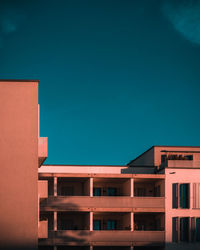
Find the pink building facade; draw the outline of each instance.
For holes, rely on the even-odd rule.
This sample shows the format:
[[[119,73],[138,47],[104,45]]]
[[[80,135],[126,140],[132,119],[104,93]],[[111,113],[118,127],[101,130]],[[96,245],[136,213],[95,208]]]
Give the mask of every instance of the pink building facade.
[[[47,181],[48,197],[40,200],[40,219],[44,221],[49,225],[46,231],[46,237],[38,241],[41,247],[46,245],[55,249],[71,249],[76,246],[76,249],[106,249],[200,249],[200,147],[184,147],[154,146],[126,165],[124,166],[95,166],[43,165],[39,170],[39,179],[42,181]]]
[[[0,80],[0,103],[1,129],[0,150],[2,169],[1,167],[0,196],[1,200],[0,211],[0,248],[49,249],[57,250],[66,249],[85,249],[89,250],[112,249],[194,249],[200,249],[200,147],[186,147],[154,146],[124,166],[98,166],[42,165],[47,157],[47,138],[39,137],[38,81],[12,80]]]

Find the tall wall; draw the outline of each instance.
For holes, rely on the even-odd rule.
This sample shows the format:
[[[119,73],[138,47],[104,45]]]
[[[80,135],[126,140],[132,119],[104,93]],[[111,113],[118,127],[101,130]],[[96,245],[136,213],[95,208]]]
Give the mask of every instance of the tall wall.
[[[0,83],[0,160],[1,167],[0,178],[0,245],[3,249],[7,247],[20,248],[37,247],[38,228],[37,230],[38,224],[37,220],[38,216],[38,192],[37,188],[38,164],[38,81],[5,81],[1,80]]]
[[[194,206],[193,199],[194,195],[193,184],[196,183],[200,183],[200,169],[167,169],[166,167],[165,172],[165,203],[165,237],[166,243],[171,243],[172,241],[172,218],[175,217],[200,217],[200,210],[195,208]],[[188,209],[173,209],[172,206],[172,184],[174,183],[189,183],[190,185],[190,208]]]

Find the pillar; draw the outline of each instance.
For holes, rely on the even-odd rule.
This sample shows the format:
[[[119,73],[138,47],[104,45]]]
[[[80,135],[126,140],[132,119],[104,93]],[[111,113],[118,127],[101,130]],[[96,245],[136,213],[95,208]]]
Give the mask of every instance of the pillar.
[[[93,197],[93,178],[91,176],[90,181],[90,197]]]
[[[130,188],[131,188],[130,192],[130,196],[133,197],[134,197],[134,180],[135,179],[131,178],[131,183]]]
[[[57,231],[57,212],[54,212],[54,231]]]
[[[135,213],[131,212],[131,231],[134,231],[134,214]]]
[[[90,246],[90,250],[93,250],[93,246],[91,244]]]
[[[57,177],[54,177],[54,196],[57,196]]]
[[[93,231],[93,212],[90,212],[90,231]]]

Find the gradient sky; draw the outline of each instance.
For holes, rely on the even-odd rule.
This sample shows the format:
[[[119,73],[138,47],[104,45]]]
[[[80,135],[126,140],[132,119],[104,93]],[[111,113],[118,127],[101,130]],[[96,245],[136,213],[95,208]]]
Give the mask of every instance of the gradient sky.
[[[200,1],[152,0],[70,0],[16,1],[0,1],[0,79],[39,79],[40,127],[40,135],[49,137],[48,149],[49,154],[46,164],[93,164],[120,165],[125,164],[153,145],[200,145],[200,17]]]

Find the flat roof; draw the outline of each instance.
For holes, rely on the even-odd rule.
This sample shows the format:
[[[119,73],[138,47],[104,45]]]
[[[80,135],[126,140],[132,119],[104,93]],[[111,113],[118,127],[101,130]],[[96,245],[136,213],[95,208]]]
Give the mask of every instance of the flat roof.
[[[0,82],[39,82],[39,80],[37,79],[33,80],[35,79],[0,79]]]

